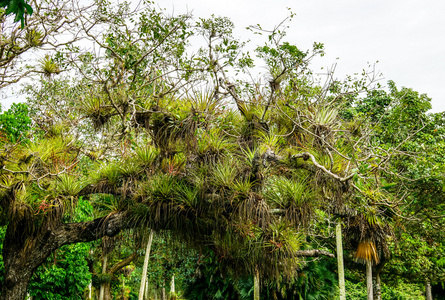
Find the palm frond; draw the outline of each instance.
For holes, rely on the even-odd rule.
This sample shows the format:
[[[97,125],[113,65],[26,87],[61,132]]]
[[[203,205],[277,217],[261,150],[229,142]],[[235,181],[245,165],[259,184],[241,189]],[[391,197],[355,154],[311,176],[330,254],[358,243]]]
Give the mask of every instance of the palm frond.
[[[360,262],[365,263],[369,261],[375,263],[373,264],[378,264],[379,260],[375,244],[373,242],[369,241],[363,241],[358,244],[358,245],[354,258],[357,262]]]

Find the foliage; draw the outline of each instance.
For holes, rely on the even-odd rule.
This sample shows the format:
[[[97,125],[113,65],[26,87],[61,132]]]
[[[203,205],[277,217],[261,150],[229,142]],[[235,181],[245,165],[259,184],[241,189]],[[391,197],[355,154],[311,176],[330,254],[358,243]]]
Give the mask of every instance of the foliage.
[[[84,291],[91,279],[91,274],[89,271],[86,260],[89,254],[90,245],[84,244],[74,244],[76,245],[65,246],[59,249],[52,257],[48,258],[47,263],[41,266],[36,272],[29,286],[29,294],[38,299],[82,299]]]
[[[336,291],[336,278],[333,264],[325,260],[322,260],[309,263],[301,269],[296,277],[289,281],[271,281],[263,280],[264,283],[261,288],[261,299],[332,299]],[[227,275],[223,276],[220,272],[219,263],[209,256],[202,259],[193,280],[187,287],[185,295],[188,299],[252,299],[253,295],[253,277],[244,277],[238,278]]]
[[[391,258],[383,270],[383,277],[390,282],[397,282],[400,276],[409,282],[416,284],[423,284],[427,281],[433,283],[443,280],[444,269],[440,261],[443,256],[443,234],[439,229],[442,223],[443,205],[443,139],[443,113],[427,114],[431,107],[430,100],[426,95],[405,87],[398,89],[393,81],[388,83],[389,92],[381,90],[371,91],[366,98],[356,100],[349,111],[356,121],[372,120],[375,125],[373,132],[368,135],[378,144],[381,151],[391,153],[389,163],[385,168],[373,165],[383,170],[382,182],[385,190],[402,199],[399,203],[399,211],[393,211],[385,207],[388,217],[393,218],[395,214],[402,215],[404,219],[394,219],[394,236],[386,243],[391,253]]]
[[[5,8],[4,12],[0,12],[0,14],[5,15],[13,14],[15,15],[14,22],[16,22],[21,21],[21,25],[22,29],[25,25],[26,19],[26,15],[30,15],[34,12],[33,11],[32,7],[29,5],[27,1],[23,0],[2,0],[0,3],[0,8]]]
[[[384,284],[382,286],[382,300],[409,300],[414,299],[418,300],[425,299],[423,293],[422,289],[418,284],[405,283],[402,281],[395,286],[392,286]],[[351,300],[357,300],[366,299],[367,295],[366,291],[366,287],[362,282],[354,283],[346,279],[346,299]]]
[[[31,120],[28,114],[28,108],[26,104],[22,103],[13,103],[10,109],[0,114],[0,132],[4,143],[5,142],[15,143],[19,141],[23,141],[27,137],[27,133],[30,128],[31,124]]]

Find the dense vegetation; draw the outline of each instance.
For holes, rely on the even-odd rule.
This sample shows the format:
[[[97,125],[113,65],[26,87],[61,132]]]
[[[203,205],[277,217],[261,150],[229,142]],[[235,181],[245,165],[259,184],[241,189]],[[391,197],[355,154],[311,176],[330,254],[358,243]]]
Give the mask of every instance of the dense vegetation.
[[[21,81],[28,99],[0,114],[1,151],[0,156],[0,217],[2,228],[2,289],[0,299],[25,299],[27,294],[37,299],[76,299],[94,297],[101,299],[129,299],[162,297],[196,299],[408,299],[439,297],[445,274],[443,179],[445,126],[443,113],[429,113],[431,99],[408,88],[398,88],[393,81],[384,89],[378,81],[379,75],[369,71],[339,81],[329,70],[324,78],[313,74],[310,62],[323,54],[323,44],[315,42],[311,50],[303,50],[286,40],[286,27],[293,15],[269,31],[257,26],[248,29],[264,36],[264,44],[257,47],[253,56],[242,48],[246,45],[232,36],[233,23],[225,17],[194,20],[191,15],[169,16],[149,1],[134,11],[126,4],[115,5],[102,0],[80,8],[69,0],[34,2],[33,10],[16,14],[9,6],[0,12],[2,26],[0,50],[0,87],[4,89]],[[257,66],[266,67],[267,72],[256,81]]]

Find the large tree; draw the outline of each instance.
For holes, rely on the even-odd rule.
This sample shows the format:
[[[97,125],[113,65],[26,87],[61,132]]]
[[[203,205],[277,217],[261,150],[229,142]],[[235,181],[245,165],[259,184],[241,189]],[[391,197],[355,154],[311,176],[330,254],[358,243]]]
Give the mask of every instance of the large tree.
[[[255,51],[268,70],[265,82],[248,80],[247,74],[253,70],[254,60],[242,50],[243,44],[232,37],[233,24],[226,18],[201,19],[194,23],[190,15],[169,16],[149,5],[134,13],[126,4],[115,6],[100,0],[90,10],[72,11],[81,34],[95,46],[87,51],[70,44],[42,61],[43,75],[27,88],[35,134],[24,143],[6,144],[1,153],[0,201],[2,217],[7,227],[3,251],[6,272],[1,299],[23,299],[31,276],[53,251],[64,245],[94,240],[106,236],[113,237],[122,230],[139,226],[147,226],[155,230],[167,230],[192,246],[210,248],[233,274],[255,274],[259,278],[284,279],[294,275],[303,257],[324,255],[334,256],[325,249],[308,249],[305,236],[317,220],[316,215],[349,216],[359,213],[373,219],[381,218],[380,204],[390,206],[392,197],[381,187],[380,174],[392,153],[374,146],[371,123],[351,120],[341,114],[346,104],[373,85],[373,75],[365,72],[362,78],[350,78],[340,83],[330,74],[322,85],[310,71],[310,60],[323,53],[323,44],[315,43],[311,51],[303,51],[285,40],[285,31],[280,26],[269,31],[254,27],[250,29],[267,35],[266,43]],[[110,201],[115,209],[90,222],[74,222],[68,217],[80,196],[91,201]],[[187,47],[194,37],[203,37],[205,42],[200,49]]]

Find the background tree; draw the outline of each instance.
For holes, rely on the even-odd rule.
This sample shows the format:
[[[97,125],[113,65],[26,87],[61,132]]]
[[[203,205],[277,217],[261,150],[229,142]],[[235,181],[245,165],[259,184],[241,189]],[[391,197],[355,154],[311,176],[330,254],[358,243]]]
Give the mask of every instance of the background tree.
[[[15,143],[21,140],[27,138],[28,131],[31,126],[31,119],[30,119],[27,105],[22,103],[14,103],[11,108],[1,114],[0,115],[0,129],[2,141],[4,143],[8,142],[11,143]]]

